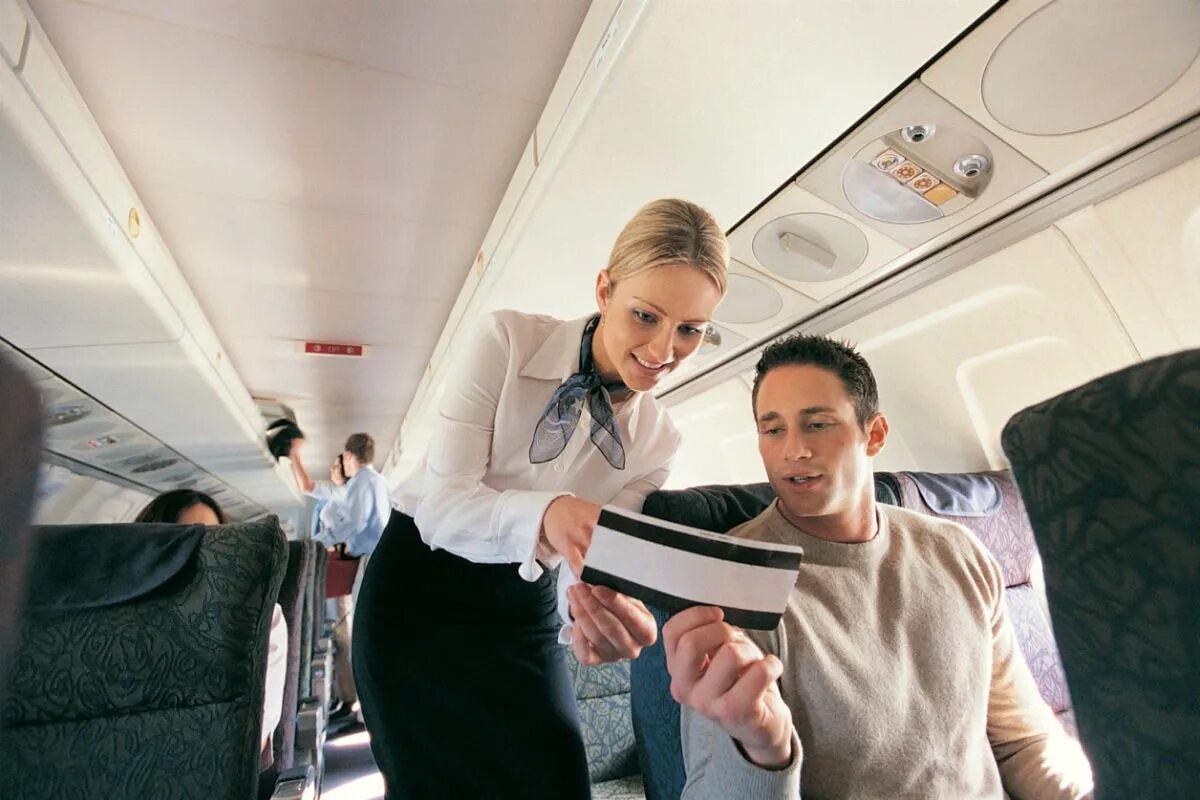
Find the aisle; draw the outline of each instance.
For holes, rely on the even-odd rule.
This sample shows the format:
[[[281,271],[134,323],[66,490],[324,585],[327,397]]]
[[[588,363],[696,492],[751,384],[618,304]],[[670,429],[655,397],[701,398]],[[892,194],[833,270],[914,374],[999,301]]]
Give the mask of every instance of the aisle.
[[[322,795],[322,800],[382,800],[384,793],[383,779],[376,766],[371,753],[369,734],[364,730],[326,741],[325,749],[325,772]]]

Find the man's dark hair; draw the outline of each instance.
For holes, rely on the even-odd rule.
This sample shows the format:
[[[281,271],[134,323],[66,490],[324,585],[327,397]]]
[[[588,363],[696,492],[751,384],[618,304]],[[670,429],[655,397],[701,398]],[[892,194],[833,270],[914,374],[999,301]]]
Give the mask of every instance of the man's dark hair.
[[[348,437],[344,446],[344,450],[351,453],[358,461],[363,466],[370,465],[374,462],[375,446],[373,438],[369,435],[365,433],[354,433]]]
[[[861,427],[879,411],[878,391],[875,379],[868,362],[849,344],[821,336],[797,334],[774,343],[765,349],[757,364],[752,394],[752,407],[757,418],[757,395],[763,379],[773,369],[789,365],[814,366],[827,370],[839,377],[854,406]]]
[[[224,524],[226,520],[223,512],[215,500],[205,493],[189,489],[178,489],[163,493],[153,499],[136,517],[135,523],[176,523],[181,515],[186,509],[198,504],[205,505],[213,511],[219,523]]]

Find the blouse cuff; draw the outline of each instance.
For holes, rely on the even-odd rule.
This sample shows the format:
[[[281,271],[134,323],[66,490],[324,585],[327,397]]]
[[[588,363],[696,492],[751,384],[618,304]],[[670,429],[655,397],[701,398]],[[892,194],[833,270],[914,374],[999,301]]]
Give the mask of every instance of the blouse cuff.
[[[569,495],[569,492],[538,491],[513,492],[504,509],[501,533],[512,546],[513,560],[518,562],[518,573],[525,581],[534,581],[541,577],[543,568],[537,559],[542,520],[548,507],[558,497]],[[553,568],[553,562],[546,565]]]

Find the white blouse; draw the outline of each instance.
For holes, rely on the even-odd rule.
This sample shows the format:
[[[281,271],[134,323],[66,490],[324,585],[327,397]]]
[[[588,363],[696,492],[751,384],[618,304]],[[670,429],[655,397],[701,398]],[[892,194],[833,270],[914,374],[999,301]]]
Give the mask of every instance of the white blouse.
[[[511,311],[498,311],[485,316],[446,388],[433,437],[425,458],[394,495],[399,508],[413,517],[424,541],[433,549],[444,549],[478,563],[516,563],[521,577],[533,581],[543,573],[534,556],[546,507],[559,496],[570,494],[589,501],[639,511],[646,496],[663,485],[682,438],[652,393],[636,393],[613,409],[626,455],[625,470],[615,470],[590,440],[591,419],[586,408],[565,450],[553,462],[530,464],[529,451],[536,424],[556,388],[578,369],[582,334],[588,318],[569,321]]]

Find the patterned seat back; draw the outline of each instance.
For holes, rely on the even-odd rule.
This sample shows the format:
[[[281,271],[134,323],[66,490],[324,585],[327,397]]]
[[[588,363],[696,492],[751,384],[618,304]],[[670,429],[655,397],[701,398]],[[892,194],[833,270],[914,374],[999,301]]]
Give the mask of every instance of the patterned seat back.
[[[1019,413],[1006,426],[1002,440],[1027,506],[1044,560],[1048,599],[1074,701],[1080,737],[1092,760],[1097,798],[1200,797],[1200,702],[1200,497],[1200,349],[1143,363],[1092,382]]]
[[[41,446],[40,402],[37,393],[26,378],[0,354],[0,703],[4,697],[5,676],[15,638],[24,594],[26,570],[33,544],[29,522],[34,500]]]
[[[637,758],[630,706],[630,661],[625,661],[593,667],[581,665],[568,648],[566,656],[569,668],[572,674],[591,780],[595,785],[637,773]]]
[[[39,547],[33,570],[40,584],[46,575],[67,574],[62,594],[76,601],[32,605],[26,614],[4,704],[0,709],[0,748],[5,764],[2,795],[8,800],[65,798],[107,800],[253,798],[256,790],[270,623],[288,555],[285,540],[274,517],[264,522],[214,527],[164,526],[166,533],[155,538],[144,525],[59,526],[37,529]],[[157,561],[138,551],[138,536],[166,542]],[[126,588],[103,597],[106,573],[122,573]],[[129,587],[130,576],[152,575],[143,585]],[[77,591],[76,586],[92,587],[90,595]],[[122,544],[121,550],[104,546],[104,542]]]
[[[1010,472],[998,471],[985,473],[946,474],[910,472],[895,473],[904,507],[963,525],[975,533],[999,564],[1004,577],[1006,605],[1020,646],[1042,696],[1069,732],[1076,733],[1070,698],[1057,646],[1037,588],[1032,581],[1038,558],[1038,550],[1024,505]]]
[[[299,682],[301,651],[304,638],[306,602],[311,583],[316,544],[310,540],[288,541],[288,561],[278,599],[287,627],[288,638],[285,681],[280,721],[273,738],[274,771],[281,772],[293,767],[299,694]]]
[[[659,637],[654,645],[645,649],[631,667],[631,708],[639,762],[647,800],[678,800],[686,782],[680,735],[680,708],[671,696],[661,629],[669,617],[663,610],[650,606],[659,627]],[[768,483],[743,485],[713,485],[674,491],[657,491],[648,496],[642,512],[647,515],[723,534],[760,514],[774,499],[773,491]],[[899,503],[898,485],[890,474],[878,472],[875,476],[875,492],[877,501],[894,505]]]

